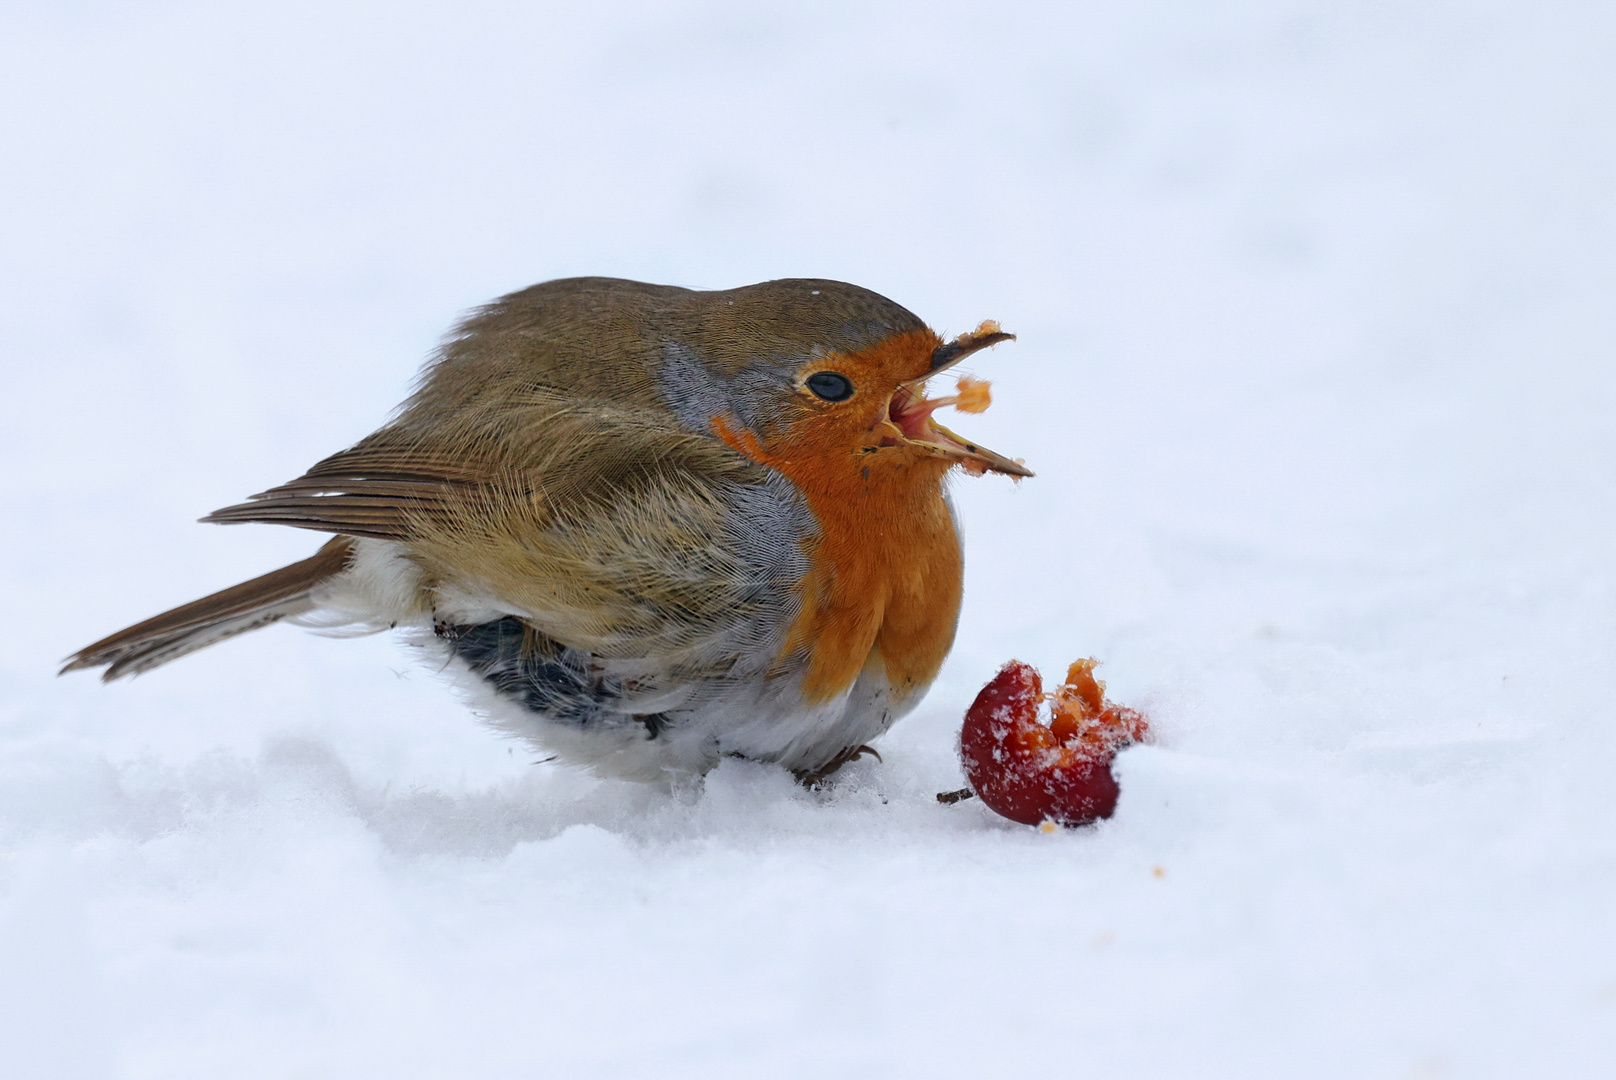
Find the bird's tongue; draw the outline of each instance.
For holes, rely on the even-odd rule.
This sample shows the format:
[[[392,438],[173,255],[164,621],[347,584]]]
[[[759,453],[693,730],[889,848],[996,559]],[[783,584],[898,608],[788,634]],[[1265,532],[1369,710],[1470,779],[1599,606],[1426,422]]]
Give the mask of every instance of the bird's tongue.
[[[1020,478],[1034,475],[1023,464],[968,441],[935,422],[931,415],[939,408],[951,405],[968,412],[982,412],[990,403],[986,382],[962,380],[959,393],[949,397],[925,399],[923,386],[902,386],[894,395],[889,410],[890,421],[908,442],[926,447],[934,453],[956,459],[969,472],[978,475],[991,471]]]

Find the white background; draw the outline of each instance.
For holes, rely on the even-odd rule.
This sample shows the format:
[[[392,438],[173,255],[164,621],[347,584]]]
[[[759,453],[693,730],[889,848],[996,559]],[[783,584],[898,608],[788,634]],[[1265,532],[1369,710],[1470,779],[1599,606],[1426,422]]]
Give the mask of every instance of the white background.
[[[582,1077],[599,1076],[1590,1077],[1616,1074],[1616,27],[1606,3],[1142,3],[429,5],[9,4],[0,18],[0,292],[4,604],[0,650],[0,1072],[13,1077]],[[793,275],[848,279],[893,297],[948,334],[996,317],[1020,338],[972,361],[998,403],[951,425],[1036,468],[1036,480],[961,480],[969,566],[959,644],[930,697],[829,795],[805,794],[778,771],[733,762],[681,795],[571,775],[488,733],[406,648],[382,638],[333,642],[279,626],[117,686],[52,675],[60,656],[120,626],[309,553],[320,538],[288,529],[199,527],[196,516],[289,477],[377,426],[460,311],[538,280],[587,272],[709,288]],[[1012,654],[1054,673],[1092,653],[1118,699],[1150,710],[1161,738],[1122,757],[1119,813],[1100,827],[1048,836],[931,797],[960,783],[952,741],[973,692]]]

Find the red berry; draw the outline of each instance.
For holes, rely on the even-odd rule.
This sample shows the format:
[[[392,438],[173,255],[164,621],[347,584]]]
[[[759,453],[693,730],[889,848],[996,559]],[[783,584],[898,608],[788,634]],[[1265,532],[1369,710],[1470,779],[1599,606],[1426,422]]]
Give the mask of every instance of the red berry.
[[[1053,718],[1047,725],[1038,721],[1039,706],[1045,699],[1039,674],[1027,664],[1012,660],[986,685],[967,712],[959,743],[962,762],[972,788],[990,808],[1011,820],[1036,825],[1047,819],[1066,825],[1084,825],[1112,815],[1120,791],[1109,765],[1118,750],[1147,736],[1148,726],[1141,713],[1105,702],[1102,684],[1093,678],[1094,660],[1081,660],[1070,666],[1066,682],[1051,695]]]

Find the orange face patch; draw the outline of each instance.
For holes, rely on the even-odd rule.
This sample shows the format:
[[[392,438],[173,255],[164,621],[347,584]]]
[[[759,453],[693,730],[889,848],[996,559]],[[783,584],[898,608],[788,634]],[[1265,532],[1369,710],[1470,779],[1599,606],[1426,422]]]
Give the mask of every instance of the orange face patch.
[[[804,369],[801,379],[826,369],[847,376],[855,386],[853,397],[837,404],[804,399],[800,414],[765,440],[726,417],[712,418],[714,434],[747,457],[782,472],[803,493],[822,533],[809,554],[811,570],[801,584],[804,605],[791,631],[786,651],[806,651],[811,659],[802,689],[810,702],[827,702],[848,690],[874,654],[884,663],[888,680],[900,695],[931,683],[952,643],[960,603],[962,564],[958,538],[941,491],[941,479],[953,463],[909,445],[884,445],[888,406],[899,383],[925,376],[940,339],[928,330],[896,335],[862,352],[835,356]]]

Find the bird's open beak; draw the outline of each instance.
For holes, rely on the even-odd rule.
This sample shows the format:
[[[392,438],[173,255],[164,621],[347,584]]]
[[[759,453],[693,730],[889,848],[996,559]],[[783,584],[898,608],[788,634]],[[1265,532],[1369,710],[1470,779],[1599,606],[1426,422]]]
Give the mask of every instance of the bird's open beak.
[[[954,365],[975,351],[1015,337],[1001,331],[996,322],[983,322],[976,330],[939,347],[933,355],[930,370],[924,375],[900,385],[889,403],[885,424],[893,431],[882,442],[886,445],[909,445],[924,448],[928,453],[954,459],[969,472],[978,475],[991,471],[1018,478],[1034,476],[1023,464],[968,441],[935,422],[931,414],[938,408],[962,403],[959,397],[929,399],[925,398],[925,384],[928,379]],[[986,388],[984,383],[981,407],[986,407]]]

